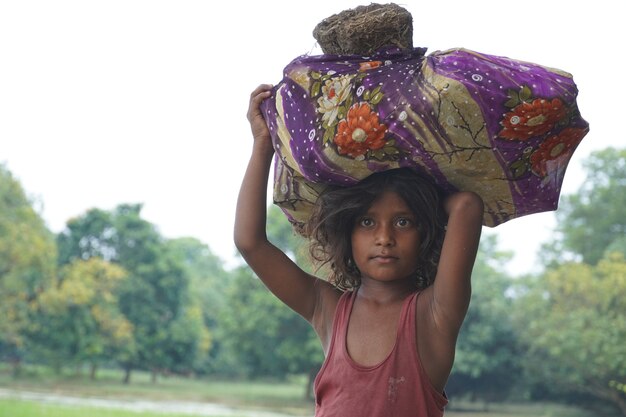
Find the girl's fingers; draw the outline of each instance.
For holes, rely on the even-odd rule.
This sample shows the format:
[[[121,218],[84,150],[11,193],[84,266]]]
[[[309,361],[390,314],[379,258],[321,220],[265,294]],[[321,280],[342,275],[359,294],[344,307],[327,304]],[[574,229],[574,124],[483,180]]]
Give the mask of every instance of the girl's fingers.
[[[260,114],[260,105],[263,100],[267,98],[271,95],[271,89],[274,87],[270,84],[260,84],[251,94],[250,103],[248,111],[248,118],[251,120],[253,116]]]
[[[272,84],[261,84],[251,93],[249,106],[247,116],[248,120],[249,120],[253,136],[255,139],[267,137],[269,139],[270,134],[261,111],[261,105],[262,101],[271,96]],[[271,145],[271,141],[267,142]]]
[[[256,105],[260,104],[260,102],[271,95],[271,91],[267,90],[268,91],[262,91],[258,93],[251,98],[251,103],[253,103]]]
[[[270,92],[270,90],[274,87],[270,84],[260,84],[251,94],[251,99],[253,99],[259,96],[260,95],[264,95]]]

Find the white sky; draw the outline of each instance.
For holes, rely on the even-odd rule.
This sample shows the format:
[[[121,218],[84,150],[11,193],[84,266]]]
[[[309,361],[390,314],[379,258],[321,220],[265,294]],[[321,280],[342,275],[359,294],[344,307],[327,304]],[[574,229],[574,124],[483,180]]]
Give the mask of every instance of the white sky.
[[[144,217],[157,225],[165,237],[194,236],[207,243],[216,254],[229,261],[235,252],[231,237],[236,197],[252,144],[245,116],[249,94],[259,83],[279,83],[284,66],[299,54],[320,53],[310,32],[323,17],[370,2],[333,0],[301,1],[162,1],[154,0],[0,1],[0,160],[21,182],[53,232],[60,231],[67,220],[93,207],[111,209],[121,203],[144,202]],[[527,0],[519,3],[496,0],[400,2],[414,15],[414,45],[429,47],[428,52],[456,47],[528,61],[572,72],[580,90],[578,106],[592,129],[579,147],[566,174],[563,192],[575,192],[584,180],[579,162],[593,150],[626,144],[620,127],[624,111],[618,104],[625,62],[622,45],[626,32],[620,1]],[[548,240],[555,220],[551,212],[515,220],[485,232],[498,234],[501,248],[516,252],[510,268],[514,273],[534,270],[539,243]]]

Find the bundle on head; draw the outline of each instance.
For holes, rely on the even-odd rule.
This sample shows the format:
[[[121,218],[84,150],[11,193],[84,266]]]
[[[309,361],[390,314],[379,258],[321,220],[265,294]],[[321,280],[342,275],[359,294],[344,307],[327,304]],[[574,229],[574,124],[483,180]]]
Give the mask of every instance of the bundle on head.
[[[354,9],[348,9],[324,19],[314,28],[313,35],[325,54],[355,54],[368,55],[385,46],[394,46],[404,49],[409,49],[413,47],[412,41],[413,31],[411,14],[405,9],[393,3],[385,4],[373,3],[367,6],[359,6]]]

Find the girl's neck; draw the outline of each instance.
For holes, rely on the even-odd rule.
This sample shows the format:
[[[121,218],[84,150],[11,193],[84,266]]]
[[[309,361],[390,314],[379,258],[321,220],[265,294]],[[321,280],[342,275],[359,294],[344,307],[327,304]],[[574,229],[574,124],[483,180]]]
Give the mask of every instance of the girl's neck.
[[[365,300],[373,302],[377,304],[387,304],[402,301],[410,294],[418,290],[414,280],[401,280],[390,282],[382,282],[370,279],[362,278],[360,286],[358,290],[358,296]]]

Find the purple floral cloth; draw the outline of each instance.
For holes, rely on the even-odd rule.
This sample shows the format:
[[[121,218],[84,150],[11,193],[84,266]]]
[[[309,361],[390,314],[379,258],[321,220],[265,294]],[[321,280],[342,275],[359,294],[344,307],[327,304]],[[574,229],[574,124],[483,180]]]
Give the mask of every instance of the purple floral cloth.
[[[276,152],[274,186],[274,199],[297,228],[306,223],[319,193],[330,185],[350,186],[372,173],[402,167],[410,167],[428,176],[446,192],[464,190],[477,192],[485,202],[485,225],[494,226],[523,215],[556,209],[565,170],[574,150],[588,131],[588,124],[581,118],[576,103],[577,89],[569,73],[530,63],[458,48],[426,55],[423,47],[406,52],[392,47],[368,57],[348,55],[301,56],[286,66],[283,79],[262,106]]]

